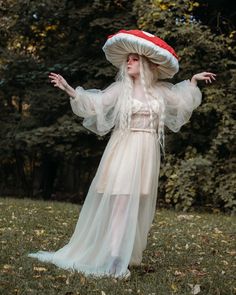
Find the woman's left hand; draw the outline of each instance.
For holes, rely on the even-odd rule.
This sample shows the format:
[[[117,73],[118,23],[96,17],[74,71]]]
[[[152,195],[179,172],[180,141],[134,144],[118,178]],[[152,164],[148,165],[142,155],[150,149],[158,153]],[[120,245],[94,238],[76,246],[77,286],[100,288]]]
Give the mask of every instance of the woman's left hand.
[[[209,72],[202,72],[197,74],[196,74],[192,77],[191,82],[192,83],[195,85],[197,85],[197,81],[200,80],[205,80],[206,84],[211,83],[212,83],[212,81],[216,80],[216,74]]]

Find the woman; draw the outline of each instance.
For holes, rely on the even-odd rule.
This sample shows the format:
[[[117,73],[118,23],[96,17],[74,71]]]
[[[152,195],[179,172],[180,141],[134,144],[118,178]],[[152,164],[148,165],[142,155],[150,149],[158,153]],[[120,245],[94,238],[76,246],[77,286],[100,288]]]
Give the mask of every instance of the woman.
[[[215,78],[215,73],[205,72],[194,75],[191,79],[174,85],[170,83],[158,81],[158,79],[171,78],[178,70],[178,58],[173,49],[161,39],[148,33],[137,30],[123,31],[109,37],[103,48],[107,59],[120,69],[115,82],[103,91],[97,90],[85,90],[81,87],[73,89],[62,76],[52,72],[49,77],[54,85],[67,93],[70,97],[70,101],[73,112],[77,115],[84,118],[83,125],[97,134],[103,135],[112,130],[111,136],[103,155],[96,174],[92,182],[83,206],[74,232],[68,244],[55,252],[41,251],[27,255],[43,261],[50,262],[64,269],[71,269],[82,272],[86,275],[103,276],[111,276],[119,278],[127,278],[130,274],[128,266],[141,264],[143,251],[146,247],[148,233],[154,216],[156,203],[160,162],[160,145],[164,150],[164,124],[176,133],[189,119],[192,112],[201,102],[201,93],[197,85],[197,80],[204,80],[211,83]]]

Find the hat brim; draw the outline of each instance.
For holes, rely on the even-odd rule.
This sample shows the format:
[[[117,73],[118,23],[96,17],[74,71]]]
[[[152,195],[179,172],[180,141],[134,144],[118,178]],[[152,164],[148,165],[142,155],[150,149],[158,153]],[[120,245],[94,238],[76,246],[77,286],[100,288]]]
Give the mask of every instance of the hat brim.
[[[126,59],[128,54],[135,53],[146,56],[150,61],[158,65],[157,69],[159,76],[159,78],[163,79],[167,78],[171,78],[177,73],[179,69],[179,65],[178,60],[173,54],[166,49],[162,47],[157,45],[150,41],[140,37],[131,34],[123,33],[117,33],[108,39],[102,48],[105,54],[107,60],[112,63],[115,67],[119,68],[123,63]]]

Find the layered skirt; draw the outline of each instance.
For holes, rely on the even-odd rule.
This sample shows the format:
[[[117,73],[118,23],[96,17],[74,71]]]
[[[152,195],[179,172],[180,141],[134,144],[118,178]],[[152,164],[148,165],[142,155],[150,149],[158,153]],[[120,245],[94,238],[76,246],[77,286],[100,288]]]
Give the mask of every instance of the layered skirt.
[[[54,264],[61,268],[81,272],[85,274],[99,277],[106,276],[111,276],[119,278],[129,274],[128,265],[137,265],[141,264],[143,251],[146,247],[148,234],[154,217],[156,205],[160,160],[160,156],[159,143],[157,139],[157,134],[151,130],[138,130],[132,129],[124,132],[122,136],[119,130],[113,132],[102,157],[96,174],[91,184],[73,233],[68,243],[62,248],[55,251],[40,251],[28,254],[29,257],[36,258],[44,262],[49,262]]]

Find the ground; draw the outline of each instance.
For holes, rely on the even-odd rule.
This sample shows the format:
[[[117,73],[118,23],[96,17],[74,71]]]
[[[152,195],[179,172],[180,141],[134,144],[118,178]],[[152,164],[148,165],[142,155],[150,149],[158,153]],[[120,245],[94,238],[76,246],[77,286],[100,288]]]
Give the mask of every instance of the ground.
[[[141,266],[131,268],[131,278],[126,281],[106,278],[102,279],[89,279],[78,273],[60,269],[56,266],[27,257],[27,253],[39,250],[57,250],[66,244],[72,234],[79,214],[80,206],[73,204],[58,202],[49,202],[32,200],[25,198],[19,199],[1,197],[0,202],[1,240],[0,277],[0,294],[4,294],[71,295],[84,295],[88,294],[99,295],[131,294],[148,295],[188,295],[192,294],[225,295],[231,295],[236,294],[236,285],[235,281],[236,265],[235,230],[236,218],[219,213],[215,214],[197,213],[184,213],[157,209],[155,219],[149,235],[147,248],[144,252],[143,262]]]

